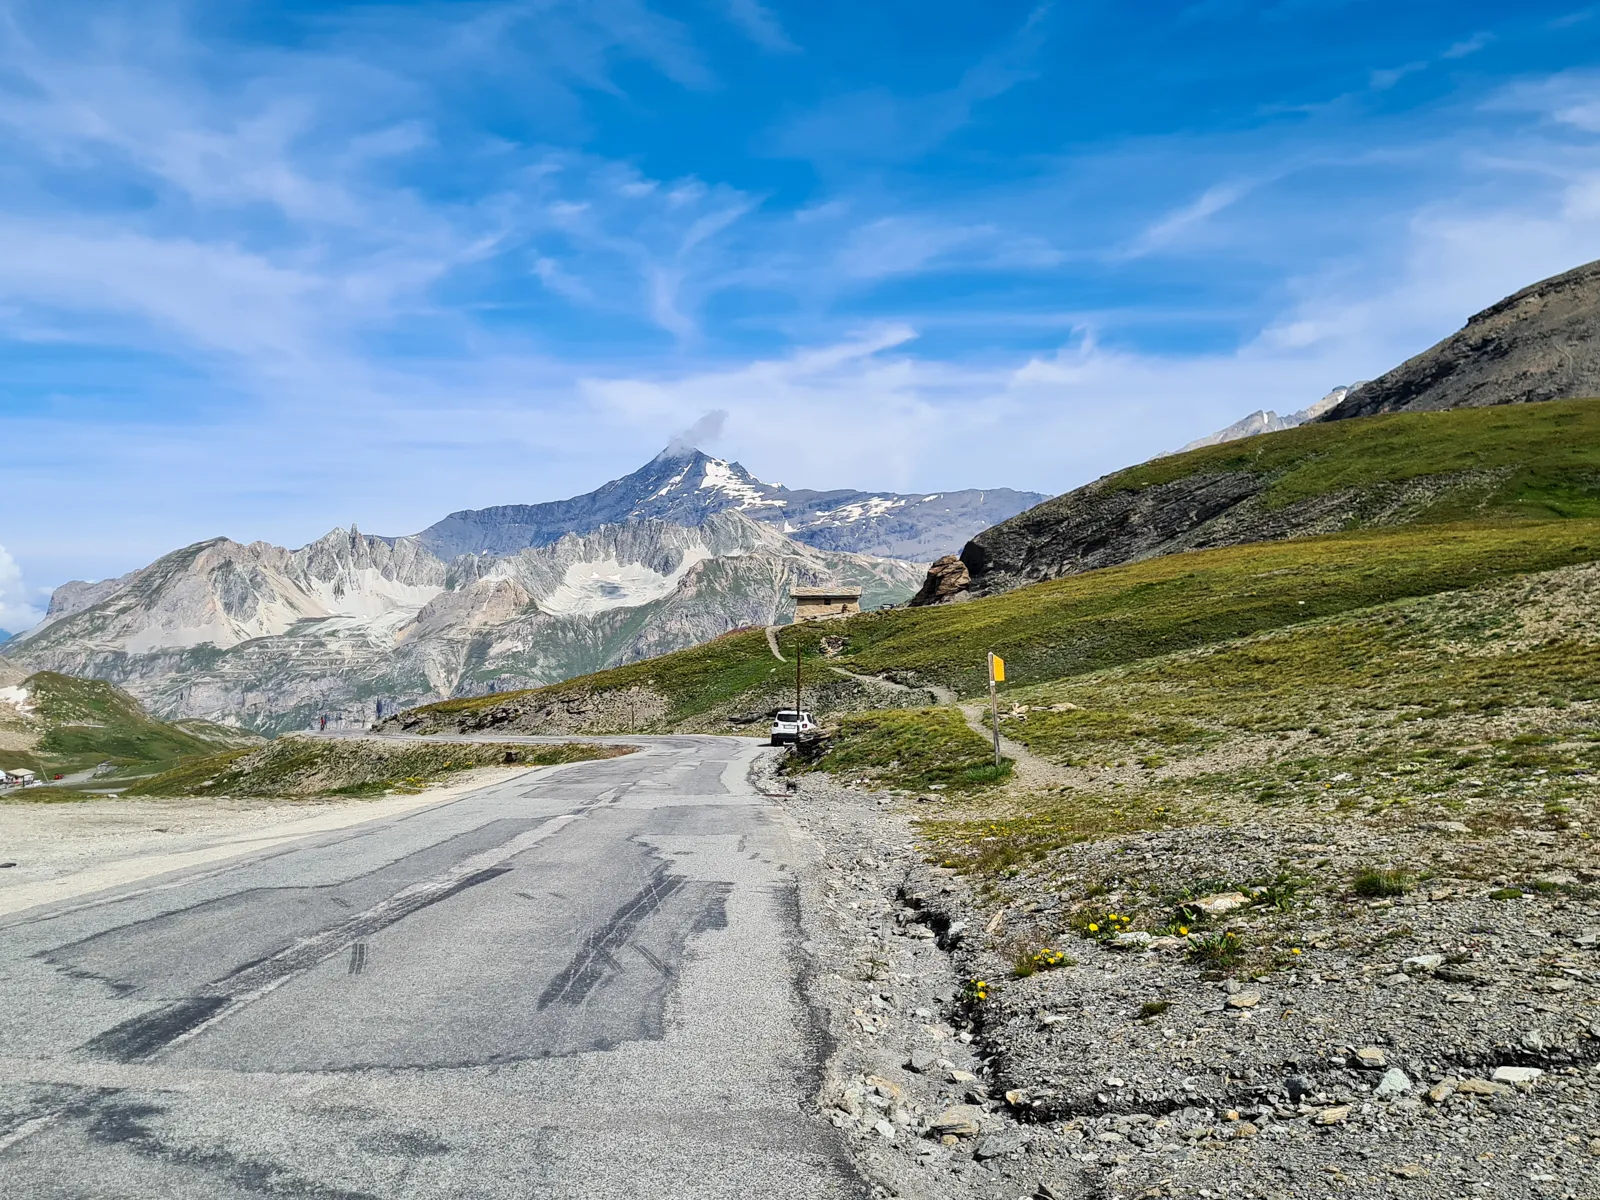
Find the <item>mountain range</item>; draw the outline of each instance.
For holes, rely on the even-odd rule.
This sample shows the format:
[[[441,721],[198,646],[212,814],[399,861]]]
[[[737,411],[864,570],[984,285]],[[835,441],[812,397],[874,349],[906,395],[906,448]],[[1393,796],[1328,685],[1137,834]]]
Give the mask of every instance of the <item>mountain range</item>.
[[[736,462],[714,458],[697,449],[667,450],[638,470],[586,494],[560,501],[455,512],[416,535],[420,545],[445,561],[464,554],[506,555],[552,543],[570,533],[590,533],[604,525],[653,519],[691,526],[716,513],[733,510],[776,528],[797,541],[820,549],[923,562],[954,552],[975,533],[1047,499],[1046,495],[1001,488],[908,495],[888,492],[794,490],[761,481]]]
[[[54,590],[45,621],[4,645],[6,658],[26,668],[108,680],[125,688],[161,717],[235,720],[266,733],[303,727],[325,713],[363,723],[383,708],[546,683],[702,642],[734,628],[787,621],[792,585],[858,585],[867,609],[902,602],[915,592],[925,565],[851,547],[941,550],[1044,497],[1009,490],[915,495],[800,491],[762,483],[739,465],[688,448],[666,451],[632,474],[572,500],[457,512],[416,535],[387,538],[340,528],[297,550],[219,538],[191,545],[117,579],[67,583]]]

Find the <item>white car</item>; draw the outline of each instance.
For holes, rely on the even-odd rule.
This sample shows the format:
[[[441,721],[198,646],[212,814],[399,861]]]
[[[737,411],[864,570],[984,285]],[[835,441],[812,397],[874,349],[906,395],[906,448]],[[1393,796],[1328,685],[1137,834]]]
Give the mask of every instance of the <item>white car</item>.
[[[817,732],[818,727],[808,711],[782,710],[776,713],[770,729],[771,745],[796,742],[803,736]]]

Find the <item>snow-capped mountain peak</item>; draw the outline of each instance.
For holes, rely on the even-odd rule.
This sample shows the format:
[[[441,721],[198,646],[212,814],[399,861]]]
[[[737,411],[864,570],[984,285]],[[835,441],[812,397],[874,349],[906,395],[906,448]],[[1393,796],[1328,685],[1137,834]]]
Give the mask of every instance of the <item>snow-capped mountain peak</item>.
[[[736,509],[813,547],[925,562],[959,549],[970,536],[1047,498],[1041,495],[1001,489],[905,495],[883,492],[799,490],[764,482],[737,462],[714,457],[696,447],[672,445],[639,469],[582,496],[539,504],[502,506],[454,513],[417,535],[419,543],[447,562],[463,554],[512,555],[525,548],[552,544],[568,533],[587,533],[607,524],[656,519],[695,526],[717,513]]]

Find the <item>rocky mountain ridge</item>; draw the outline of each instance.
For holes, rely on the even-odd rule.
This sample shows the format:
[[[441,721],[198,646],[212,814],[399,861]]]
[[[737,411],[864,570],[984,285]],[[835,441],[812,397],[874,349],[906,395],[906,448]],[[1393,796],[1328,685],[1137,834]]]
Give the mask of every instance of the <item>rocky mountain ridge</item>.
[[[1273,410],[1258,410],[1214,433],[1187,443],[1174,453],[1184,453],[1189,451],[1257,435],[1293,428],[1319,418],[1344,400],[1354,389],[1362,384],[1335,387],[1321,399],[1305,408],[1282,417]]]
[[[733,509],[685,526],[656,518],[609,525],[506,555],[465,554],[446,564],[414,538],[381,538],[341,528],[298,550],[218,538],[182,549],[120,579],[58,589],[46,620],[5,648],[10,660],[30,667],[113,681],[162,716],[241,721],[263,733],[302,727],[324,713],[362,724],[385,710],[430,700],[540,684],[692,645],[737,627],[788,620],[790,586],[844,583],[861,587],[867,607],[899,602],[915,591],[922,566],[808,547]]]
[[[1318,419],[1332,421],[1392,412],[1424,412],[1600,396],[1600,260],[1540,281],[1519,291],[1469,318],[1463,329],[1369,383],[1362,384]]]

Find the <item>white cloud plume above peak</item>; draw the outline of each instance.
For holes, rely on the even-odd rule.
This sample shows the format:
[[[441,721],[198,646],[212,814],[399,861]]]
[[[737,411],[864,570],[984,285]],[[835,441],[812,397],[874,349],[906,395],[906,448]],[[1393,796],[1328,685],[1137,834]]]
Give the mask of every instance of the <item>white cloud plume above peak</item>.
[[[43,612],[32,602],[25,586],[20,568],[4,546],[0,544],[0,630],[15,634],[29,629],[43,617]]]

